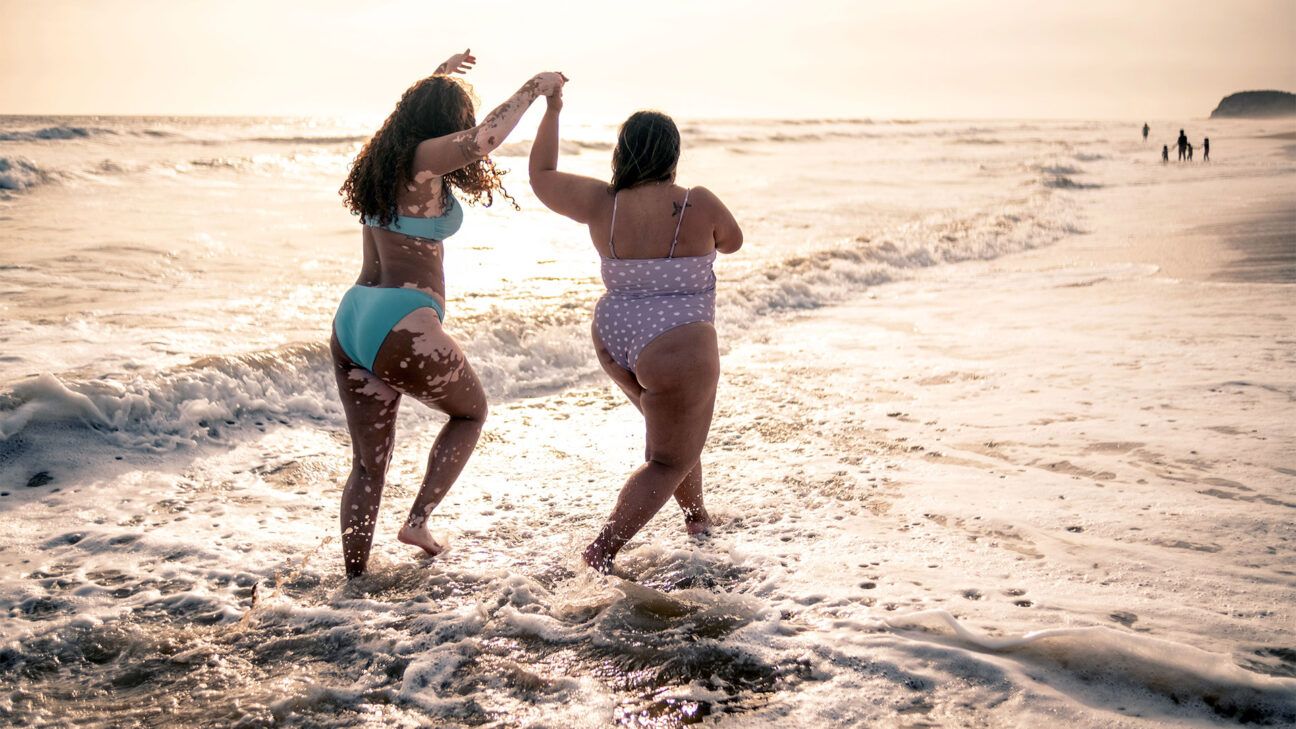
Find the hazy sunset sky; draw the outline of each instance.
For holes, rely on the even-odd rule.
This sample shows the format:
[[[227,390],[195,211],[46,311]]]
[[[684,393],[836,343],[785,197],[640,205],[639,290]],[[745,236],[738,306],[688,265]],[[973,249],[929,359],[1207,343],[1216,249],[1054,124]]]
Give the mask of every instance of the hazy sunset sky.
[[[486,106],[494,105],[535,71],[562,70],[571,78],[567,109],[597,117],[651,105],[685,117],[760,116],[1203,118],[1227,92],[1261,88],[1296,90],[1296,0],[1088,0],[1084,2],[912,0],[901,2],[787,0],[508,2],[195,0],[0,0],[5,40],[0,46],[0,114],[386,114],[402,90],[454,51],[470,45],[480,62],[469,76]]]

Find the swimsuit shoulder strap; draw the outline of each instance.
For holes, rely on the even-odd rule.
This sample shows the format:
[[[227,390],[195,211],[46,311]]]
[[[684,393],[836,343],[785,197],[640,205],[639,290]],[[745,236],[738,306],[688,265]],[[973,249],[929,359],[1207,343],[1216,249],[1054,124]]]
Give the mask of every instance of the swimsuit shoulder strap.
[[[619,191],[614,194],[611,225],[609,231],[609,246],[611,254],[611,258],[617,258],[614,245],[614,239],[615,223],[617,208],[617,202],[619,194]]]
[[[688,200],[691,189],[686,189],[682,205],[680,209],[679,219],[677,225],[671,244],[668,258],[673,258],[674,251],[676,247],[679,233],[686,210],[688,206]]]

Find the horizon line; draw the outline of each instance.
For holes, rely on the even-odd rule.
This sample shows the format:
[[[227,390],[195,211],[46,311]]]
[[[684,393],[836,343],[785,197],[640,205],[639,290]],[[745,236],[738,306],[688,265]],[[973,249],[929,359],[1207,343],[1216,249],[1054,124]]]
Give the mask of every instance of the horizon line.
[[[1151,121],[1163,121],[1175,118],[1210,120],[1209,114],[1199,117],[1159,117],[1154,115],[1143,117],[1105,116],[1084,117],[1080,116],[997,116],[979,115],[957,116],[931,116],[917,115],[888,117],[884,116],[822,115],[790,116],[763,115],[741,116],[726,115],[712,116],[692,116],[672,114],[674,118],[695,122],[758,121],[813,122],[929,122],[952,121],[1134,121],[1140,119]],[[379,116],[356,112],[301,113],[116,113],[76,112],[42,113],[0,112],[0,119],[13,118],[84,118],[159,119],[287,119],[300,120],[357,118],[367,116]],[[573,121],[581,122],[600,117],[578,115]],[[1266,120],[1281,120],[1285,117],[1271,117]]]

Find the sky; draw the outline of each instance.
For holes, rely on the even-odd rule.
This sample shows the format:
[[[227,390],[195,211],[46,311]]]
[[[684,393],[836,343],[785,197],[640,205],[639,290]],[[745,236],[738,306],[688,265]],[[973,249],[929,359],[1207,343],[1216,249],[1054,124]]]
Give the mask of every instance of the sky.
[[[1296,91],[1296,0],[852,0],[742,0],[618,2],[614,0],[439,2],[427,0],[0,0],[0,114],[326,115],[385,116],[403,90],[454,52],[470,46],[480,61],[469,77],[486,107],[495,105],[536,72],[558,69],[570,77],[565,113],[618,117],[635,108],[658,108],[685,118],[775,117],[1172,119],[1205,117],[1228,92],[1269,88]]]

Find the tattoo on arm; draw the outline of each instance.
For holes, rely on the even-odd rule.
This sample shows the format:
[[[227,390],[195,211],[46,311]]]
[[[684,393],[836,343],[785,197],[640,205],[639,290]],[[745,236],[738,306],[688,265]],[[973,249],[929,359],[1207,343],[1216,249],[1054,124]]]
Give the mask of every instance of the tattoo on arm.
[[[672,217],[678,216],[684,208],[693,206],[693,204],[689,203],[682,205],[678,202],[673,201],[672,204],[673,210]]]
[[[449,73],[450,71],[448,62],[444,62],[440,65],[439,65],[433,73],[433,75],[444,75]]]

